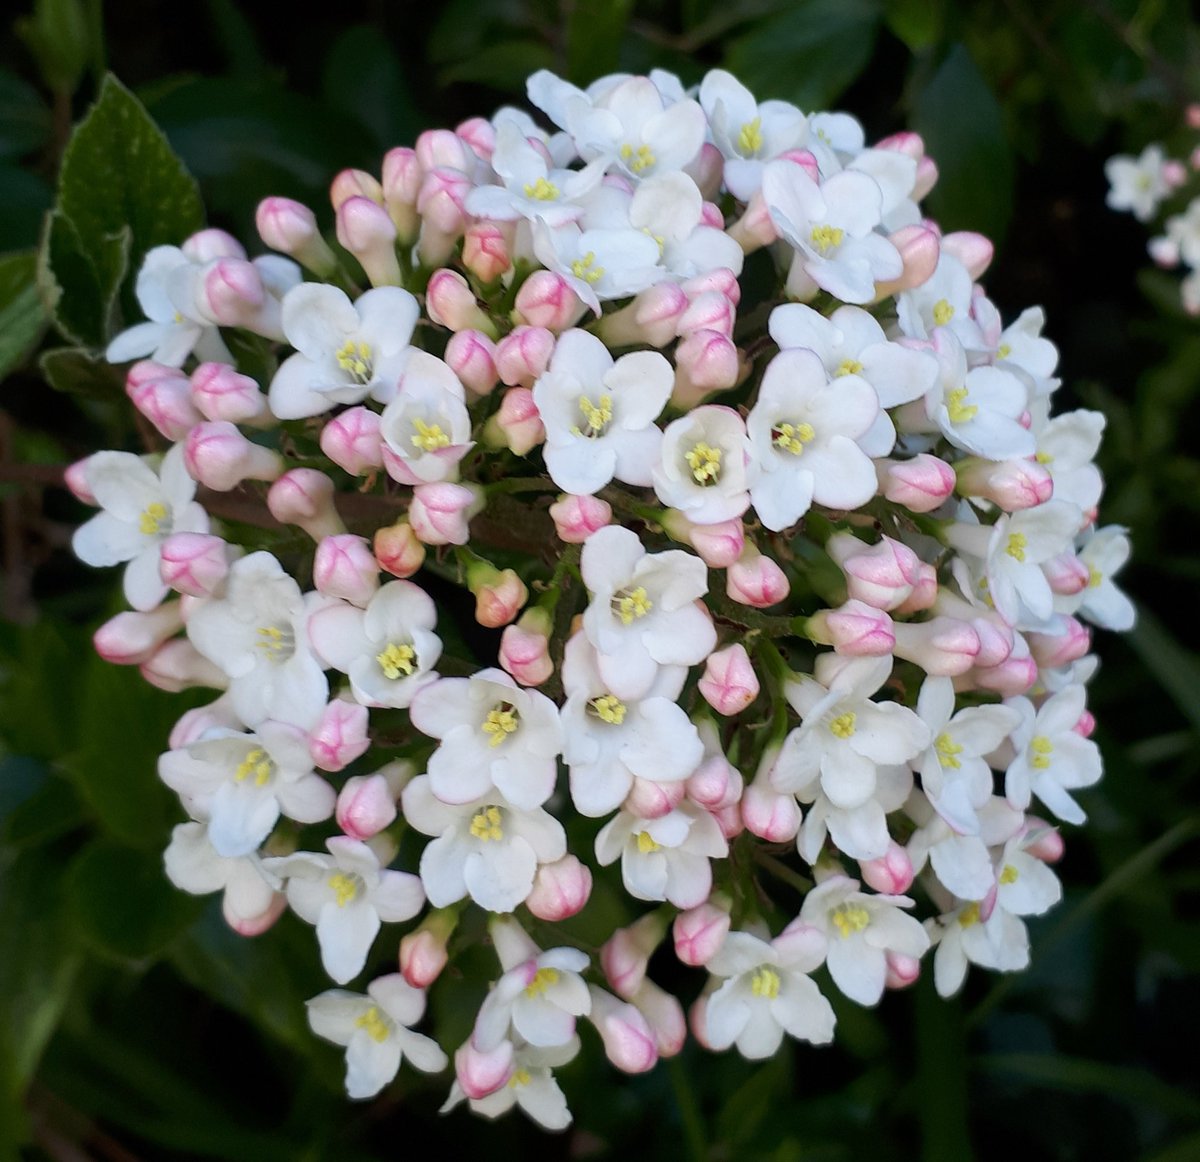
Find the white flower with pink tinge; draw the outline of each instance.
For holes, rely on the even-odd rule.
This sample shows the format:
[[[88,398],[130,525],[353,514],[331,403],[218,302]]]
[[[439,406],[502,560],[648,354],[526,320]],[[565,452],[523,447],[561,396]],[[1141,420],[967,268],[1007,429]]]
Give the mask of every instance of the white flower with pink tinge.
[[[771,941],[750,932],[730,931],[719,950],[705,965],[714,978],[725,978],[704,1002],[704,1038],[708,1047],[720,1051],[735,1043],[742,1056],[755,1061],[775,1054],[785,1034],[816,1044],[825,1044],[832,1040],[836,1018],[831,1005],[808,975],[825,961],[828,943],[823,933],[796,920]]]
[[[1119,526],[1108,526],[1093,532],[1078,552],[1079,560],[1087,567],[1089,578],[1087,586],[1072,598],[1055,598],[1056,611],[1076,613],[1104,629],[1120,631],[1131,629],[1136,619],[1136,610],[1128,596],[1113,582],[1112,577],[1128,560],[1131,550],[1127,530]]]
[[[669,424],[663,435],[660,460],[653,472],[655,492],[661,502],[680,511],[694,524],[706,525],[718,524],[741,516],[750,505],[749,487],[755,473],[745,424],[736,409],[718,405],[703,405]]]
[[[472,1111],[490,1119],[501,1117],[516,1105],[531,1119],[546,1129],[556,1131],[566,1129],[572,1119],[565,1097],[554,1078],[552,1070],[569,1063],[578,1055],[581,1045],[578,1037],[560,1046],[542,1048],[531,1045],[517,1045],[513,1053],[511,1074],[507,1082],[482,1097],[469,1098],[458,1080],[453,1083],[449,1095],[440,1112],[448,1112],[466,1099]]]
[[[461,382],[450,367],[441,360],[423,351],[415,350],[408,354],[398,394],[385,406],[380,423],[383,462],[390,476],[404,484],[415,485],[456,479],[459,462],[473,446],[470,418],[464,403],[465,392]]]

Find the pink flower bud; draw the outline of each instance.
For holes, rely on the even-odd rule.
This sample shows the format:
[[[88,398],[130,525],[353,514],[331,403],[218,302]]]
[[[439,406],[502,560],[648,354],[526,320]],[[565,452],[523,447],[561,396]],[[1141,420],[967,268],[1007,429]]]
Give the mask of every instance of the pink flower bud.
[[[426,302],[427,312],[431,320],[455,332],[467,329],[475,329],[491,335],[495,334],[494,324],[477,303],[474,293],[462,275],[448,268],[435,270],[429,280],[426,291]]]
[[[173,693],[197,687],[224,690],[230,681],[227,675],[198,651],[186,638],[173,638],[163,643],[140,667],[141,674],[148,683],[160,689]]]
[[[986,667],[998,665],[1006,660],[1013,652],[1014,636],[1012,629],[998,614],[969,618],[972,627],[975,631],[980,643],[980,649],[975,661],[976,667]]]
[[[990,265],[994,256],[994,244],[985,236],[976,232],[964,231],[947,233],[942,240],[942,249],[961,262],[973,280],[979,280]]]
[[[699,224],[719,230],[724,230],[724,216],[720,207],[710,200],[706,199],[702,204]]]
[[[635,1006],[618,1000],[609,993],[593,985],[588,987],[592,1002],[589,1018],[601,1036],[608,1059],[614,1066],[626,1073],[635,1074],[650,1071],[658,1061],[657,1041],[647,1021]]]
[[[699,328],[684,337],[675,349],[676,374],[671,400],[677,407],[688,409],[696,405],[710,392],[731,388],[738,382],[741,371],[741,362],[738,350],[730,338],[717,332]]]
[[[617,929],[600,950],[600,961],[608,983],[617,995],[629,1000],[640,986],[645,977],[649,959],[664,937],[666,929],[666,919],[658,912],[648,912],[628,927]]]
[[[707,902],[677,914],[673,926],[673,937],[676,956],[683,964],[695,967],[702,967],[719,951],[731,927],[731,917],[727,910]]]
[[[176,442],[187,436],[192,429],[204,419],[192,400],[189,379],[177,371],[171,369],[166,375],[150,378],[135,377],[132,370],[126,381],[126,392],[134,405],[166,439]]]
[[[300,203],[284,197],[268,197],[259,204],[256,213],[256,225],[262,241],[271,249],[290,256],[302,265],[322,277],[331,274],[336,267],[336,258],[319,231],[315,216],[311,210]]]
[[[801,812],[794,795],[776,792],[770,785],[768,778],[757,778],[745,788],[740,805],[742,819],[747,830],[760,838],[773,843],[785,843],[795,839],[801,824]]]
[[[890,989],[901,989],[911,986],[918,978],[920,974],[920,962],[919,958],[896,952],[888,949],[885,953],[887,971],[885,978],[885,986]]]
[[[382,206],[383,202],[383,193],[381,183],[372,175],[363,170],[353,169],[344,169],[334,176],[330,188],[330,200],[335,213],[350,199],[360,197]]]
[[[635,815],[645,819],[661,818],[679,806],[685,795],[686,787],[684,782],[658,783],[635,776],[630,791],[624,803],[625,808]]]
[[[570,327],[582,317],[586,307],[563,276],[549,270],[537,270],[527,277],[518,291],[515,301],[514,319],[531,326],[546,328],[556,334]]]
[[[626,306],[614,312],[602,315],[597,325],[597,333],[610,348],[643,344],[661,348],[676,339],[678,321],[690,304],[687,295],[678,284],[671,282],[660,282],[641,292]]]
[[[488,628],[500,628],[511,623],[528,600],[528,589],[513,569],[498,570],[488,565],[483,568],[467,569],[468,588],[476,597],[475,617],[478,623]]]
[[[1027,842],[1024,849],[1030,855],[1046,863],[1057,863],[1065,852],[1065,844],[1060,832],[1054,826],[1039,818],[1032,816],[1026,816],[1026,834],[1035,837]]]
[[[851,599],[837,609],[822,610],[808,619],[805,628],[806,635],[817,644],[831,645],[839,654],[850,657],[877,657],[891,655],[896,641],[896,632],[891,618],[887,613],[861,601]]]
[[[819,183],[821,179],[819,162],[814,154],[806,149],[790,149],[781,154],[779,158],[800,166],[813,181]]]
[[[1181,263],[1181,252],[1178,243],[1174,240],[1166,236],[1158,236],[1150,239],[1147,245],[1148,252],[1153,261],[1162,269],[1173,269]],[[1194,169],[1200,169],[1200,146],[1193,155],[1192,164]]]
[[[455,1052],[454,1059],[456,1078],[468,1099],[478,1100],[499,1089],[507,1083],[513,1072],[513,1045],[509,1040],[503,1040],[493,1049],[483,1052],[475,1048],[472,1041],[468,1040]]]
[[[426,923],[402,937],[399,947],[399,968],[407,983],[415,988],[426,989],[434,983],[448,962],[447,940],[449,933],[443,935],[434,929],[440,926]],[[435,911],[430,917],[439,915]],[[446,927],[444,923],[439,927]]]
[[[419,226],[419,217],[416,210],[416,203],[423,175],[420,163],[413,148],[397,147],[388,151],[383,160],[382,175],[382,187],[385,205],[396,228],[398,237],[404,243],[409,244],[416,238]]]
[[[919,201],[928,195],[936,184],[939,177],[938,167],[931,157],[925,156],[918,160],[914,186],[911,196],[913,200]]]
[[[1161,172],[1164,183],[1171,189],[1176,189],[1185,184],[1187,177],[1187,167],[1177,159],[1169,159],[1163,163]]]
[[[720,715],[733,716],[746,709],[758,696],[760,689],[759,682],[744,646],[738,643],[710,654],[706,661],[705,670],[698,684],[700,692],[709,705]]]
[[[354,776],[347,780],[337,797],[335,819],[344,834],[356,840],[365,841],[391,825],[397,815],[395,796],[385,777],[379,773],[367,776]]]
[[[468,523],[480,499],[470,487],[450,482],[417,485],[414,489],[409,510],[409,519],[414,533],[425,545],[466,544],[469,537]]]
[[[1038,667],[1022,637],[1014,635],[1014,649],[1003,662],[991,667],[977,666],[968,677],[976,688],[995,692],[1005,697],[1013,697],[1027,693],[1038,679]]]
[[[278,453],[249,441],[234,424],[224,421],[198,423],[187,435],[184,458],[188,473],[201,484],[216,491],[230,491],[246,479],[273,481],[283,473],[287,464]]]
[[[440,166],[463,171],[467,171],[473,167],[474,158],[468,144],[455,132],[445,129],[430,129],[419,134],[415,143],[415,153],[422,167],[427,171]]]
[[[1082,712],[1079,720],[1072,729],[1082,737],[1089,738],[1094,732],[1096,725],[1096,720],[1093,714],[1086,710]]]
[[[328,421],[320,434],[320,448],[328,458],[351,475],[359,476],[382,466],[382,438],[380,434],[380,415],[362,406],[347,409]]]
[[[709,568],[728,568],[740,558],[745,548],[744,526],[741,517],[708,525],[689,524],[687,540]]]
[[[181,248],[185,254],[193,263],[202,264],[222,258],[246,259],[246,251],[239,241],[227,232],[217,228],[206,228],[195,233],[183,242]]]
[[[1057,632],[1040,633],[1028,631],[1025,636],[1033,657],[1042,669],[1051,669],[1066,665],[1086,655],[1091,647],[1091,632],[1074,617],[1064,616],[1054,618],[1054,628]]]
[[[1053,593],[1065,596],[1072,596],[1081,592],[1089,585],[1090,575],[1087,565],[1072,551],[1066,551],[1042,563],[1041,567]]]
[[[549,627],[548,620],[542,611],[535,609],[526,612],[517,624],[507,626],[501,636],[499,659],[500,666],[524,686],[537,686],[543,684],[552,675],[554,668],[549,652]]]
[[[235,897],[227,890],[223,896],[222,909],[223,917],[230,928],[241,936],[249,938],[260,935],[271,928],[286,909],[287,901],[286,895],[281,892],[272,893],[269,904],[260,911],[250,914],[244,913],[238,906],[243,902]]]
[[[873,148],[898,152],[916,161],[925,156],[925,144],[921,135],[913,131],[901,131],[885,137],[876,142]]]
[[[486,395],[499,383],[495,359],[496,346],[489,337],[480,331],[472,329],[464,329],[453,334],[447,344],[444,359],[467,389],[478,396]]]
[[[912,596],[914,584],[920,579],[922,563],[913,551],[904,544],[884,536],[877,545],[868,547],[848,534],[838,533],[826,545],[827,552],[839,562],[846,576],[848,591],[851,598],[881,610],[894,610]],[[936,593],[936,573],[933,573],[934,587]]]
[[[234,258],[224,258],[214,261],[203,274],[197,305],[199,312],[216,325],[231,327],[246,326],[254,323],[263,304],[265,292],[259,271],[250,261]]]
[[[195,597],[208,597],[213,595],[228,573],[230,561],[228,544],[220,537],[197,533],[176,533],[165,539],[160,548],[160,575],[163,583],[180,593]]]
[[[938,598],[939,590],[936,568],[922,562],[918,566],[916,581],[909,597],[892,611],[899,615],[907,615],[931,608]]]
[[[482,117],[474,117],[466,120],[455,127],[455,135],[461,140],[482,160],[490,162],[495,146],[496,135],[495,128],[490,121]]]
[[[313,579],[316,589],[325,596],[339,598],[361,607],[365,606],[379,589],[379,566],[365,537],[347,533],[325,536],[318,544],[313,565]]]
[[[99,627],[93,635],[93,644],[100,657],[114,665],[139,665],[149,660],[162,644],[181,630],[184,622],[179,601],[172,601],[146,612],[128,611],[119,613]]]
[[[488,221],[477,221],[467,228],[464,236],[462,256],[463,265],[484,285],[491,284],[512,267],[510,235],[511,231],[505,228],[506,224]]]
[[[1034,459],[1013,459],[1000,462],[993,462],[971,458],[956,465],[957,489],[961,495],[986,499],[1006,512],[1013,512],[1034,507],[1049,500],[1053,492],[1053,481],[1049,471]]]
[[[717,823],[724,837],[728,840],[732,840],[742,833],[745,829],[740,812],[740,804],[733,803],[709,812]]]
[[[582,544],[596,530],[612,522],[612,509],[608,503],[594,496],[561,495],[557,501],[550,506],[549,512],[560,540],[570,544]]]
[[[273,483],[267,494],[267,506],[272,516],[281,523],[299,526],[315,541],[345,532],[345,526],[337,512],[334,504],[335,486],[329,475],[314,469],[298,468],[289,470]]]
[[[92,456],[88,456],[74,462],[66,467],[63,474],[63,483],[68,489],[80,502],[93,506],[99,505],[87,480],[87,466]]]
[[[556,340],[552,332],[543,327],[519,326],[497,343],[496,364],[501,381],[507,385],[530,388],[548,367],[554,350]]]
[[[467,220],[463,202],[472,185],[470,178],[459,168],[439,166],[425,172],[417,200],[417,209],[424,221],[424,225],[430,227],[443,238],[456,238],[462,235]]]
[[[241,374],[227,364],[208,362],[199,365],[190,379],[191,398],[199,412],[208,420],[255,424],[263,421],[272,422],[267,400],[253,378]]]
[[[912,884],[914,877],[914,872],[911,860],[907,851],[893,840],[889,842],[888,849],[885,855],[876,859],[859,863],[862,880],[876,891],[887,894],[904,894]]]
[[[902,227],[891,234],[888,239],[900,255],[903,265],[902,274],[896,279],[876,283],[875,301],[879,301],[891,295],[923,285],[932,277],[937,265],[941,248],[940,238],[936,231],[922,224],[913,224]]]
[[[637,991],[630,999],[646,1020],[654,1034],[659,1056],[664,1058],[674,1056],[682,1050],[687,1034],[687,1022],[681,1005],[678,999],[648,979],[644,979]]]
[[[954,470],[946,462],[926,453],[921,453],[907,461],[877,460],[876,467],[882,494],[889,500],[917,513],[929,512],[940,506],[953,492],[956,481]]]
[[[587,904],[592,888],[592,876],[590,870],[573,855],[568,854],[560,860],[539,866],[531,893],[523,903],[533,915],[547,922],[557,922],[575,915]]]
[[[752,544],[747,543],[740,559],[727,569],[726,593],[733,601],[757,608],[766,608],[786,599],[790,591],[790,586],[786,576],[778,564],[758,551]]]
[[[677,328],[679,335],[684,336],[696,330],[707,329],[731,338],[736,318],[736,311],[733,304],[718,291],[709,291],[701,294],[692,299],[688,307],[678,319]]]
[[[308,747],[315,766],[324,771],[335,772],[342,770],[366,751],[369,745],[368,730],[368,711],[366,707],[343,699],[333,699],[327,704],[319,720],[308,735]]]
[[[741,287],[737,276],[729,268],[717,267],[690,278],[680,284],[681,288],[690,299],[700,294],[710,291],[718,291],[736,307],[741,301]]]
[[[503,395],[499,409],[487,422],[483,433],[485,442],[494,447],[507,447],[517,455],[524,455],[545,440],[545,428],[529,387],[510,387]]]
[[[898,622],[893,624],[895,639],[894,653],[897,657],[912,661],[921,666],[928,674],[938,676],[957,676],[965,673],[975,665],[980,649],[979,637],[971,624],[959,619],[939,616],[922,623]]]
[[[396,577],[407,578],[413,575],[422,567],[426,554],[425,547],[418,538],[411,525],[405,518],[393,525],[382,527],[376,531],[373,540],[374,554],[381,568]]]
[[[742,249],[744,253],[749,254],[778,240],[778,230],[770,214],[769,208],[761,192],[756,190],[753,194],[742,217],[730,225],[727,232]]]
[[[684,167],[684,172],[691,176],[706,199],[716,197],[719,191],[724,168],[724,159],[719,150],[711,142],[706,142],[693,160]]]
[[[744,783],[740,773],[722,754],[713,754],[706,758],[691,776],[685,782],[687,798],[710,811],[718,811],[737,804],[742,796]]]
[[[395,246],[397,234],[395,226],[386,210],[379,204],[365,197],[350,197],[336,208],[336,233],[339,243],[358,260],[372,286],[400,285],[402,281]]]

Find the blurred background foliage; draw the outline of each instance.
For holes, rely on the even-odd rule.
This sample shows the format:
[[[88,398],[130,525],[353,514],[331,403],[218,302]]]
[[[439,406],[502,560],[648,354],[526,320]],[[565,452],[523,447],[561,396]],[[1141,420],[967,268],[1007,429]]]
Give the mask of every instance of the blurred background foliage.
[[[1145,227],[1105,209],[1104,158],[1160,139],[1187,156],[1182,106],[1200,97],[1200,36],[1187,0],[450,0],[425,5],[348,0],[300,19],[293,5],[145,0],[27,0],[0,40],[0,689],[0,1159],[375,1160],[431,1137],[463,1153],[519,1150],[544,1158],[673,1157],[815,1162],[863,1159],[1200,1160],[1200,634],[1189,611],[1200,579],[1199,322],[1182,314],[1173,277],[1149,269]],[[407,1072],[373,1104],[344,1100],[340,1051],[307,1033],[303,1001],[325,987],[311,930],[287,916],[267,937],[245,941],[224,928],[216,899],[195,900],[170,888],[160,860],[179,809],[154,777],[155,759],[189,696],[168,696],[94,657],[89,633],[119,606],[116,573],[87,571],[69,556],[69,533],[87,514],[57,483],[64,465],[100,447],[140,447],[119,378],[96,357],[107,336],[137,313],[129,288],[142,252],[209,221],[252,241],[253,207],[267,193],[295,196],[327,214],[326,183],[339,167],[375,168],[387,147],[523,98],[524,77],[544,66],[583,84],[605,72],[670,68],[691,84],[713,65],[731,69],[759,96],[854,111],[872,139],[909,125],[923,133],[942,175],[927,205],[947,228],[983,229],[999,242],[987,289],[1008,316],[1041,302],[1062,353],[1060,406],[1089,405],[1108,414],[1102,520],[1132,529],[1136,556],[1123,579],[1143,612],[1128,638],[1102,635],[1094,704],[1108,775],[1084,800],[1091,822],[1067,833],[1064,904],[1033,928],[1034,968],[1020,977],[973,975],[957,1001],[940,1004],[925,981],[868,1012],[841,1004],[835,1049],[793,1045],[765,1065],[690,1048],[643,1079],[616,1078],[594,1044],[561,1076],[576,1122],[565,1135],[543,1135],[515,1114],[500,1124],[436,1112],[446,1085]],[[447,1048],[466,1034],[472,965],[458,983],[433,989],[434,1027]],[[72,124],[87,112],[109,70],[136,94],[167,140],[112,81],[83,146],[63,157]],[[94,160],[118,154],[125,183],[97,189]],[[603,926],[626,905],[602,898],[582,915]],[[702,982],[694,972],[668,982],[689,998]],[[489,953],[479,952],[477,982],[494,972]]]

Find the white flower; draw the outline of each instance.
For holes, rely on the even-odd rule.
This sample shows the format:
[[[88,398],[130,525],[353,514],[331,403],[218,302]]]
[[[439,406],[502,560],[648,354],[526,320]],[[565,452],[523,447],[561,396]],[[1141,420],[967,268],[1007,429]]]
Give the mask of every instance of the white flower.
[[[1122,631],[1132,628],[1136,617],[1135,609],[1130,599],[1111,579],[1113,574],[1120,570],[1129,558],[1131,546],[1125,529],[1119,526],[1108,526],[1094,532],[1084,543],[1077,555],[1088,569],[1089,579],[1087,587],[1072,598],[1056,598],[1055,606],[1063,612],[1077,613],[1104,629]]]
[[[106,450],[87,458],[84,479],[102,510],[77,529],[72,540],[73,551],[86,564],[102,567],[128,561],[123,580],[124,595],[134,609],[146,611],[159,605],[169,590],[160,577],[161,544],[173,532],[206,533],[210,527],[206,512],[194,499],[196,484],[184,468],[182,444],[176,444],[166,453],[157,469],[133,454]]]
[[[529,1117],[545,1129],[556,1131],[565,1129],[571,1123],[571,1115],[562,1092],[553,1077],[552,1069],[567,1064],[576,1057],[581,1047],[577,1036],[563,1045],[546,1048],[520,1044],[514,1049],[512,1074],[507,1083],[481,1098],[467,1100],[472,1111],[490,1119],[498,1118],[517,1106]],[[441,1112],[446,1113],[467,1098],[460,1084],[456,1079]]]
[[[728,269],[735,275],[741,274],[744,256],[740,245],[724,231],[703,223],[703,196],[694,181],[685,173],[674,171],[657,174],[641,183],[634,193],[628,209],[628,224],[652,237],[660,249],[660,264],[676,279],[685,279],[702,275],[716,269]]]
[[[1054,499],[1072,502],[1085,514],[1092,512],[1099,501],[1103,486],[1102,477],[1094,462],[1106,423],[1103,413],[1080,409],[1055,416],[1034,429],[1037,443],[1036,460],[1049,471],[1053,484]]]
[[[267,870],[284,880],[289,905],[303,920],[316,926],[323,966],[330,977],[341,985],[360,973],[382,922],[400,922],[416,916],[426,900],[418,878],[409,873],[381,868],[375,852],[365,844],[342,835],[327,840],[329,854],[302,852],[263,861]]]
[[[661,280],[664,271],[659,264],[660,250],[656,241],[633,227],[619,229],[603,228],[582,230],[573,222],[551,230],[544,222],[536,221],[533,227],[533,249],[538,260],[547,268],[560,274],[579,298],[598,315],[601,310],[601,302],[632,296]]]
[[[1167,237],[1183,262],[1194,269],[1200,267],[1200,198],[1196,198],[1191,201],[1183,214],[1169,217],[1165,224]]]
[[[1035,629],[1046,622],[1053,612],[1053,595],[1040,565],[1070,548],[1073,535],[1080,525],[1080,512],[1072,503],[1052,500],[1032,508],[1001,516],[992,530],[987,549],[986,566],[989,596],[995,608],[1008,623],[1019,629]]]
[[[1020,316],[1001,333],[995,356],[997,364],[1003,364],[1007,370],[1014,370],[1028,378],[1036,397],[1048,397],[1061,382],[1053,376],[1059,359],[1055,344],[1041,335],[1045,320],[1042,307],[1031,307],[1023,311]]]
[[[897,296],[897,312],[900,331],[910,339],[928,340],[938,333],[950,333],[967,351],[980,352],[987,350],[979,325],[972,316],[973,296],[973,282],[963,263],[942,249],[934,275],[919,286],[902,292]]]
[[[472,446],[470,417],[465,406],[463,386],[450,367],[441,360],[419,349],[408,354],[398,392],[385,407],[380,422],[384,461],[390,475],[401,483],[414,485],[452,480],[456,477],[458,463]]]
[[[1171,193],[1174,187],[1167,177],[1167,159],[1161,144],[1147,145],[1137,159],[1127,155],[1116,155],[1105,162],[1105,172],[1110,184],[1105,203],[1114,210],[1128,210],[1141,222],[1149,221],[1154,215],[1161,201]]]
[[[934,979],[937,992],[944,998],[952,996],[962,987],[969,963],[1000,972],[1021,971],[1029,965],[1029,940],[1026,926],[1018,917],[1000,907],[995,907],[984,917],[980,902],[972,901],[936,920],[925,921],[927,929],[937,945],[934,957]]]
[[[346,1046],[346,1089],[352,1099],[372,1098],[394,1078],[404,1057],[421,1072],[439,1072],[448,1064],[446,1055],[432,1039],[408,1028],[421,1019],[425,1008],[425,993],[407,984],[402,975],[395,973],[378,978],[369,984],[366,996],[338,989],[329,990],[306,1002],[309,1024],[317,1035],[336,1044]]]
[[[912,791],[914,779],[906,764],[889,764],[877,767],[875,787],[870,797],[852,806],[839,806],[824,792],[819,781],[814,781],[795,795],[799,801],[810,805],[804,815],[803,823],[797,838],[797,849],[802,859],[814,865],[820,860],[827,835],[838,850],[851,858],[862,861],[882,858],[888,851],[891,841],[887,815],[902,808]]]
[[[586,953],[572,947],[560,947],[541,952],[505,972],[488,993],[478,1015],[472,1040],[475,1047],[486,1054],[505,1040],[523,1041],[540,1049],[570,1044],[575,1035],[576,1018],[591,1012],[591,1000],[587,986],[580,974],[591,963]]]
[[[659,463],[653,473],[655,493],[664,504],[682,511],[691,522],[702,525],[715,524],[741,516],[750,504],[751,458],[745,424],[736,409],[718,405],[704,405],[693,409],[669,425],[663,434]]]

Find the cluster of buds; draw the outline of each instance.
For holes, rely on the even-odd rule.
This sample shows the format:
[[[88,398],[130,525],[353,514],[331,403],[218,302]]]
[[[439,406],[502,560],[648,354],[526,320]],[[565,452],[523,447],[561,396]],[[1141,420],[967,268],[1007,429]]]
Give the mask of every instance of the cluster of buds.
[[[337,254],[306,206],[271,197],[258,210],[260,238],[278,254],[248,261],[237,242],[212,230],[149,254],[136,289],[149,320],[114,338],[108,358],[127,363],[130,399],[163,437],[159,453],[98,452],[67,472],[74,493],[102,510],[76,532],[75,552],[92,565],[123,563],[128,610],[96,632],[97,650],[166,689],[206,686],[220,695],[176,724],[158,769],[187,812],[164,857],[170,880],[189,893],[223,892],[227,922],[249,937],[290,909],[315,928],[324,969],[338,986],[308,1004],[314,1033],[346,1047],[349,1096],[376,1095],[401,1065],[456,1071],[448,1099],[493,1117],[515,1106],[551,1129],[571,1120],[553,1071],[580,1051],[577,1018],[592,1023],[616,1069],[641,1073],[694,1037],[706,1048],[765,1058],[788,1036],[819,1044],[835,1036],[829,986],[866,1007],[916,979],[928,955],[939,993],[954,994],[970,966],[1010,972],[1029,962],[1026,919],[1058,901],[1059,825],[1085,822],[1074,794],[1102,776],[1084,689],[1095,667],[1089,626],[1128,629],[1134,609],[1112,580],[1130,551],[1123,529],[1097,526],[1099,413],[1052,414],[1057,355],[1035,307],[1006,322],[979,283],[993,252],[981,234],[943,232],[918,206],[938,175],[918,135],[904,133],[868,146],[855,119],[757,99],[727,72],[711,71],[692,94],[670,75],[604,77],[584,91],[541,71],[527,90],[555,131],[510,108],[390,151],[378,176],[347,170],[332,182]],[[501,969],[461,1047],[415,1031],[429,989],[456,987],[446,968],[479,933],[484,911]],[[602,875],[628,903],[596,962],[570,933]],[[282,359],[262,383],[236,368],[225,340],[235,327],[261,335]],[[667,942],[695,987],[678,997],[650,977],[650,957]],[[571,816],[597,820],[594,844],[570,850]],[[738,280],[749,254],[760,269],[751,303]]]

